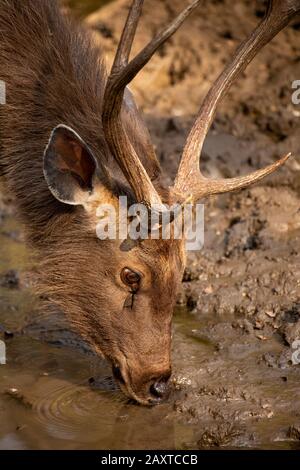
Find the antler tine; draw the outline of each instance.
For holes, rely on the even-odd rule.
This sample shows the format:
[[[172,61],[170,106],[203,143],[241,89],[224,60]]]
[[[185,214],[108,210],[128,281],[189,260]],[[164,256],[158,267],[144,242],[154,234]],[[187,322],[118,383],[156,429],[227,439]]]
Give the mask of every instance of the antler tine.
[[[134,58],[128,63],[131,48],[143,4],[143,0],[134,0],[131,7],[122,35],[110,76],[108,78],[104,96],[104,101],[102,117],[104,132],[109,146],[112,153],[115,157],[129,183],[133,189],[139,202],[143,202],[147,205],[162,205],[161,200],[127,136],[120,117],[124,93],[125,88],[150,59],[158,48],[176,31],[188,16],[199,4],[201,0],[195,0],[167,27],[160,33]]]
[[[130,8],[128,15],[121,37],[112,68],[111,74],[115,71],[127,65],[135,35],[137,27],[142,11],[144,0],[134,0]]]
[[[180,194],[184,197],[192,196],[194,200],[213,194],[231,191],[245,187],[255,182],[274,171],[285,163],[290,154],[264,169],[255,172],[249,175],[230,179],[210,180],[204,177],[201,173],[199,165],[199,160],[205,138],[214,117],[217,105],[237,77],[247,66],[262,48],[281,30],[288,24],[292,17],[300,11],[300,0],[269,0],[266,16],[260,24],[240,46],[237,50],[232,60],[215,82],[209,91],[203,102],[194,125],[187,139],[174,187],[175,192]]]
[[[128,63],[130,53],[137,27],[141,14],[144,0],[133,0],[121,37],[111,72],[108,78],[104,95],[102,118],[103,127],[107,142],[111,151],[118,163],[134,192],[138,202],[143,202],[149,207],[153,204],[161,206],[162,202],[151,181],[146,171],[137,155],[127,135],[122,122],[121,116],[121,112],[126,84],[123,86],[119,81],[119,74],[125,70]]]
[[[233,191],[245,188],[256,182],[257,182],[273,172],[285,163],[291,155],[291,153],[289,153],[278,160],[274,163],[269,165],[262,169],[255,171],[248,175],[233,178],[221,179],[213,180],[204,178],[202,174],[194,189],[193,198],[194,201],[198,200],[209,195],[219,194]]]

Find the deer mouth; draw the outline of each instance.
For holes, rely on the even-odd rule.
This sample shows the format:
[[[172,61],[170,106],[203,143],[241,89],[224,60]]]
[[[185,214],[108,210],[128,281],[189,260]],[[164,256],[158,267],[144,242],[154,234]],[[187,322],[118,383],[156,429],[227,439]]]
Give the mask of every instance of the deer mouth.
[[[118,385],[121,391],[129,398],[139,404],[146,406],[151,406],[151,403],[146,399],[139,397],[134,391],[129,380],[128,374],[123,370],[122,369],[120,365],[113,364],[112,369],[113,374],[114,378]]]
[[[113,375],[121,391],[129,398],[137,403],[141,405],[148,406],[152,406],[160,404],[169,396],[169,393],[166,393],[167,386],[169,377],[170,377],[171,373],[169,373],[159,381],[153,380],[153,384],[150,380],[148,393],[135,391],[130,376],[127,366],[122,367],[121,365],[114,363],[112,366]]]

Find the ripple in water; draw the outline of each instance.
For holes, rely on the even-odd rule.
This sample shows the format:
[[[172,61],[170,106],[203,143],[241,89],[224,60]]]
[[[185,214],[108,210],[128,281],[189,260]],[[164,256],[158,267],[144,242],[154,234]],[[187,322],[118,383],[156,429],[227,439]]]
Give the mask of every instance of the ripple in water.
[[[35,393],[40,397],[35,400],[33,404],[33,410],[35,413],[36,419],[47,431],[52,436],[56,438],[86,442],[97,441],[101,435],[105,432],[105,434],[112,432],[120,407],[124,406],[124,399],[119,391],[106,392],[91,389],[88,385],[78,384],[71,384],[61,379],[55,379],[46,377],[40,379]]]

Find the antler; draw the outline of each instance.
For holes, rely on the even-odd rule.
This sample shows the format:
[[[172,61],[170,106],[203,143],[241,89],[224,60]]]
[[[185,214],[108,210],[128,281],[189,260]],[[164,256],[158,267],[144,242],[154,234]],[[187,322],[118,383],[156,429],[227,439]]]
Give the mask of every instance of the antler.
[[[205,178],[201,173],[199,166],[199,160],[205,138],[214,117],[217,105],[227,92],[235,79],[247,66],[256,55],[300,10],[300,0],[269,0],[266,16],[261,23],[241,45],[237,50],[232,60],[214,83],[203,102],[194,125],[188,137],[174,186],[170,188],[180,200],[196,200],[212,194],[227,192],[246,187],[273,172],[286,162],[290,154],[265,168],[254,172],[248,175],[235,178],[214,180]],[[121,38],[111,72],[108,78],[104,95],[104,103],[102,117],[104,131],[108,145],[133,190],[138,201],[145,203],[148,207],[155,206],[165,210],[160,197],[139,158],[127,135],[121,119],[121,112],[125,88],[150,59],[155,52],[179,27],[193,10],[200,4],[201,0],[195,0],[167,27],[161,32],[135,57],[129,63],[129,58],[138,22],[141,15],[143,0],[133,0]],[[154,156],[154,149],[149,150]]]
[[[273,172],[287,161],[290,153],[273,164],[245,176],[234,178],[214,180],[205,178],[202,174],[199,167],[199,160],[205,138],[215,115],[217,105],[227,92],[236,78],[247,66],[261,49],[281,30],[288,24],[292,17],[300,11],[300,0],[270,0],[265,18],[246,40],[238,48],[232,60],[220,75],[212,86],[203,102],[194,125],[187,139],[174,187],[175,193],[180,193],[184,198],[191,197],[194,201],[209,195],[227,192],[246,187]]]
[[[133,0],[121,38],[111,72],[108,78],[104,96],[104,104],[102,116],[103,127],[106,138],[111,151],[117,161],[133,190],[138,201],[144,203],[149,207],[154,205],[163,207],[161,199],[154,187],[150,179],[134,149],[127,135],[122,123],[121,116],[121,110],[123,101],[124,91],[126,87],[150,59],[158,48],[175,32],[193,10],[197,7],[201,0],[195,0],[165,29],[160,33],[133,59],[128,63],[130,53],[137,26],[141,13],[144,0]]]

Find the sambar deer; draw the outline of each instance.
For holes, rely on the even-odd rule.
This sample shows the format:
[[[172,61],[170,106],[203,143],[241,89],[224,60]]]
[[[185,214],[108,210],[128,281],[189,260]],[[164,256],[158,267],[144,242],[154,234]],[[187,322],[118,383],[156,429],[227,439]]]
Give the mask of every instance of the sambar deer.
[[[181,281],[185,264],[185,240],[144,239],[132,244],[119,240],[99,240],[96,235],[96,208],[103,203],[112,203],[117,209],[120,195],[127,195],[130,201],[144,203],[149,210],[155,204],[163,213],[167,204],[193,202],[208,196],[244,188],[275,171],[287,160],[289,154],[267,167],[249,175],[228,179],[207,179],[200,173],[199,160],[204,140],[213,120],[217,106],[233,82],[262,48],[300,11],[300,0],[270,0],[263,20],[237,50],[233,58],[212,86],[204,100],[186,142],[176,179],[172,188],[166,185],[148,133],[130,92],[126,88],[155,52],[179,27],[201,2],[193,0],[178,17],[152,40],[140,53],[130,60],[131,49],[144,0],[133,0],[110,74],[106,72],[101,53],[86,32],[61,13],[56,0],[0,0],[0,79],[6,83],[7,95],[6,105],[0,106],[0,167],[27,230],[27,241],[36,249],[40,259],[40,283],[50,305],[64,311],[70,325],[94,350],[112,363],[114,375],[125,394],[142,404],[157,404],[166,396],[171,372],[170,348],[171,344],[171,322],[176,293]],[[115,176],[116,166],[122,171],[123,182]]]

